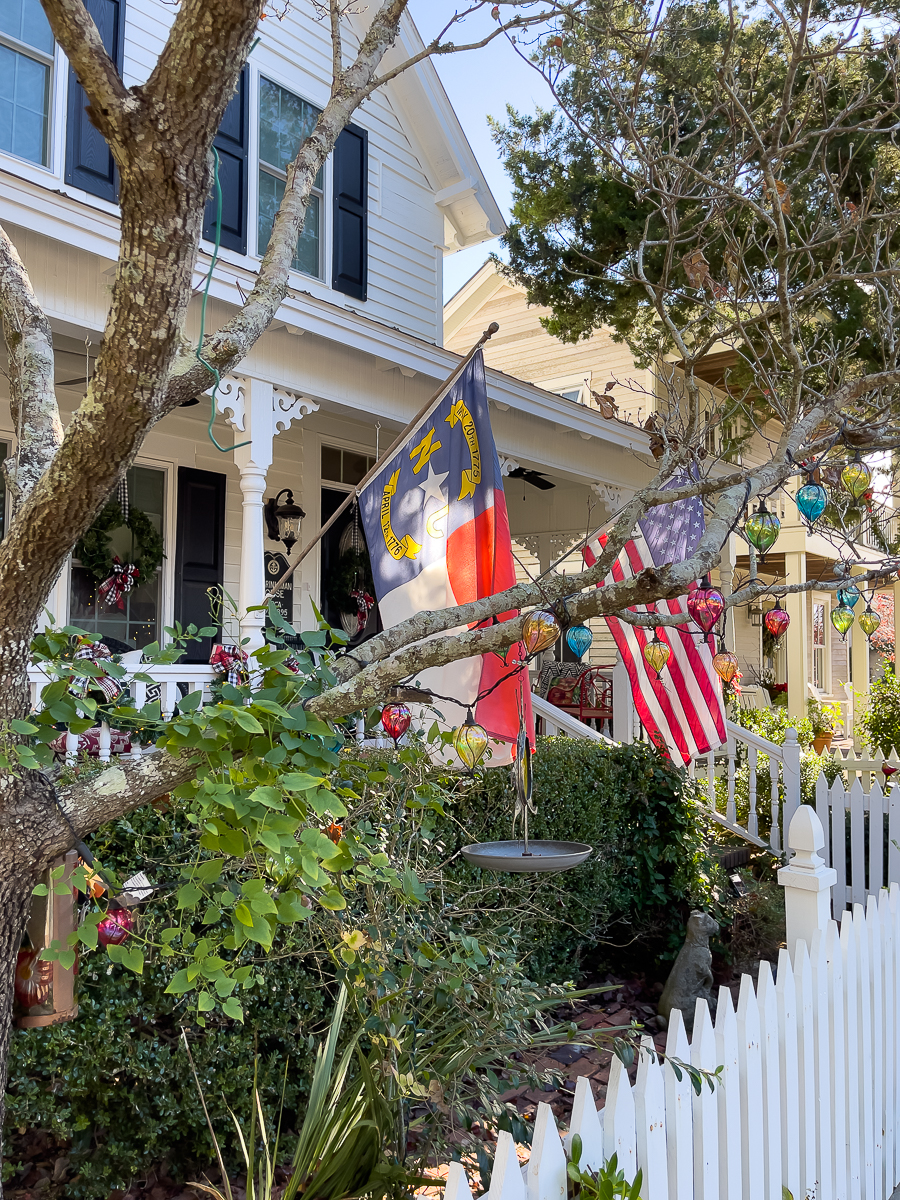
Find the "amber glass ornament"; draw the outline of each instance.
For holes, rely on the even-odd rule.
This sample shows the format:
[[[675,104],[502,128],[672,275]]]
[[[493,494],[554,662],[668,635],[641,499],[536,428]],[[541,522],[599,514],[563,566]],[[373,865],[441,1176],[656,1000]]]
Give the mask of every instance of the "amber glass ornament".
[[[855,458],[842,469],[841,476],[841,482],[846,491],[856,500],[860,499],[869,488],[871,481],[871,470],[860,458],[858,454]]]
[[[475,722],[470,708],[465,722],[455,730],[453,737],[454,749],[465,766],[471,771],[476,767],[483,757],[487,749],[488,743],[488,736],[483,727]]]
[[[833,626],[840,634],[844,641],[847,633],[854,623],[854,616],[853,609],[842,605],[832,611],[830,618]]]
[[[775,606],[764,615],[764,625],[770,635],[777,639],[781,637],[790,625],[790,616],[780,605],[777,600]]]
[[[722,594],[711,587],[708,576],[700,586],[688,594],[687,601],[687,609],[691,618],[705,634],[710,634],[725,609],[725,602]]]
[[[560,626],[555,614],[548,610],[534,610],[526,618],[523,625],[522,637],[526,650],[526,654],[530,656],[543,650],[554,644],[560,635]]]
[[[645,644],[643,654],[646,661],[656,674],[657,679],[661,679],[661,673],[667,664],[671,655],[670,647],[660,639],[658,630],[655,630],[653,639]]]
[[[411,716],[409,708],[404,704],[397,703],[387,705],[383,708],[381,716],[382,726],[395,743],[405,734],[411,724]]]
[[[733,652],[722,649],[713,658],[713,666],[715,670],[724,683],[728,684],[733,680],[739,669],[739,663],[737,658]]]

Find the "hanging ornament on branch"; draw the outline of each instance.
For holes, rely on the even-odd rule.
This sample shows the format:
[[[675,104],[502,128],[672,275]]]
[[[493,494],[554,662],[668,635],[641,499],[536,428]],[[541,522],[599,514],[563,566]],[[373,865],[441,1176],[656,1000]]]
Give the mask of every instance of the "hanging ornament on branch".
[[[791,616],[780,606],[780,601],[776,600],[775,606],[764,615],[764,626],[768,633],[777,641],[786,631],[790,624]]]
[[[453,737],[453,746],[460,759],[470,772],[479,764],[487,750],[488,742],[488,736],[483,727],[475,722],[471,708],[468,708],[465,722],[455,730]]]
[[[855,458],[843,468],[840,478],[844,489],[856,500],[860,500],[868,489],[871,482],[871,470],[861,459],[858,450]]]
[[[869,641],[881,624],[882,618],[880,614],[871,608],[871,605],[867,605],[866,609],[857,617],[857,621]]]
[[[862,596],[858,588],[855,584],[851,583],[839,589],[836,594],[840,606],[854,608]]]
[[[405,704],[395,703],[384,706],[381,716],[382,726],[394,742],[395,746],[399,740],[407,731],[411,722],[411,714],[409,709]]]
[[[780,521],[776,515],[768,511],[765,501],[761,501],[758,510],[746,519],[744,527],[744,533],[750,543],[763,557],[776,541],[780,531]]]
[[[712,587],[708,574],[699,586],[689,593],[687,599],[687,609],[691,618],[700,628],[704,634],[710,634],[725,609],[725,600],[721,593]]]
[[[561,632],[559,622],[555,614],[548,610],[533,610],[526,618],[523,624],[522,637],[526,652],[528,657],[546,649],[557,641]]]
[[[581,625],[574,625],[566,631],[566,641],[569,648],[576,657],[580,661],[591,646],[593,639],[593,634],[587,626]]]
[[[712,661],[714,669],[725,684],[730,684],[739,672],[739,663],[735,653],[723,648],[717,652]]]
[[[811,525],[822,515],[827,504],[828,497],[825,489],[821,484],[814,482],[810,476],[805,484],[799,488],[796,497],[797,507],[802,517]]]
[[[846,635],[854,623],[854,617],[853,608],[842,605],[832,611],[830,619],[833,626],[841,636],[842,640],[846,640]]]
[[[656,674],[657,681],[661,680],[661,674],[668,662],[671,654],[670,646],[659,638],[659,629],[654,629],[654,638],[645,644],[643,651],[643,655],[647,663]]]

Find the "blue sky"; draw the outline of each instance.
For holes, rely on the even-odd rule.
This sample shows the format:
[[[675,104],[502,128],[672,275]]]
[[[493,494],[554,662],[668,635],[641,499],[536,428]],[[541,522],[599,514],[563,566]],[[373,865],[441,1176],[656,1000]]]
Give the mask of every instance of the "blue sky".
[[[488,129],[488,117],[504,118],[507,103],[523,111],[532,111],[539,106],[549,108],[553,99],[539,75],[520,59],[504,37],[499,37],[485,49],[439,57],[434,61],[445,88],[490,187],[504,215],[508,217],[511,200],[511,189]],[[454,294],[499,245],[497,239],[444,258],[444,300]],[[451,9],[450,0],[411,0],[410,11],[425,41],[437,33]],[[457,42],[477,40],[496,25],[485,11],[480,17],[468,20],[464,28],[471,31],[465,38],[459,32],[451,39]]]

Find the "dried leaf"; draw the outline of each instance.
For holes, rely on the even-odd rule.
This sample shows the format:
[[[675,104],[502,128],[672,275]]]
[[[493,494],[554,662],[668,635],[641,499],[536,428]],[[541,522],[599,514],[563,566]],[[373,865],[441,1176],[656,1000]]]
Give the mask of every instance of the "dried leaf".
[[[701,249],[696,249],[683,256],[682,263],[690,285],[696,288],[704,287],[709,277],[709,264]]]

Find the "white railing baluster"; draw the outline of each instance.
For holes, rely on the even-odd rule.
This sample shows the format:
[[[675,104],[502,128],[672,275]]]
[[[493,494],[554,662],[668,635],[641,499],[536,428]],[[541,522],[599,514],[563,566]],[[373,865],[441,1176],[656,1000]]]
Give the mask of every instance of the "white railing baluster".
[[[99,728],[98,747],[98,756],[100,761],[106,763],[110,762],[111,752],[111,732],[109,724],[105,721],[102,721]]]
[[[79,735],[75,734],[71,730],[67,730],[65,738],[65,757],[67,762],[72,762],[77,758],[79,745]]]
[[[868,794],[869,826],[869,872],[868,895],[878,895],[884,883],[884,861],[885,797],[879,782],[875,779]]]
[[[821,772],[816,782],[815,803],[816,812],[822,825],[825,838],[824,846],[821,853],[823,858],[828,865],[832,865],[831,854],[831,823],[829,799],[830,795],[829,787],[825,774]]]
[[[770,761],[770,778],[771,782],[770,801],[771,822],[770,837],[770,843],[775,851],[781,851],[781,844],[779,822],[780,803],[779,798],[779,763]]]
[[[832,911],[835,919],[839,918],[850,898],[850,889],[847,882],[847,794],[839,776],[830,787],[830,803],[832,823],[830,843],[832,850],[832,864],[837,877],[833,893]]]
[[[756,821],[758,773],[758,751],[756,746],[750,745],[748,749],[749,802],[749,810],[748,829],[751,833],[758,834],[758,827]]]

